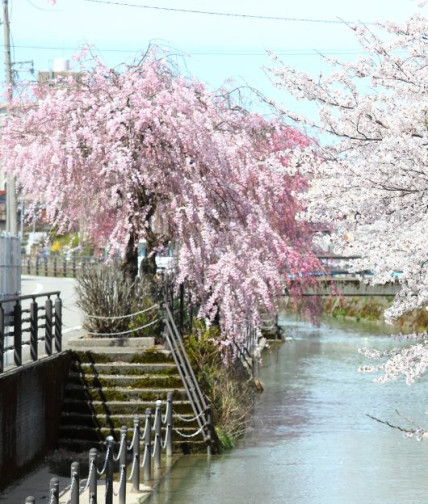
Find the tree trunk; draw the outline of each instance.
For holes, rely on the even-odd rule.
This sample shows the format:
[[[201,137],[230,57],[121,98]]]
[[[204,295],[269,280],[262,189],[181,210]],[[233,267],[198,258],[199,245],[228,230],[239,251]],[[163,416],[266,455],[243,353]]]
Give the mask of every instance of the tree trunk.
[[[132,281],[134,281],[138,274],[138,249],[137,236],[135,233],[131,233],[129,238],[124,257],[120,265],[120,269],[124,274],[124,276],[128,278]]]

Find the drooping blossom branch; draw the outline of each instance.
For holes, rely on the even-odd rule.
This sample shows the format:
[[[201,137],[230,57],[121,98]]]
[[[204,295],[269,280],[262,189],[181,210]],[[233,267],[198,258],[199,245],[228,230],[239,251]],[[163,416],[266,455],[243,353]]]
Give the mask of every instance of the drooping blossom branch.
[[[268,120],[237,105],[226,91],[211,93],[198,81],[181,76],[164,56],[150,50],[138,63],[117,69],[108,68],[98,60],[87,61],[80,71],[69,78],[32,89],[26,102],[17,103],[5,123],[0,145],[5,170],[18,176],[25,192],[45,205],[47,218],[61,233],[83,223],[85,232],[97,247],[132,258],[139,240],[145,240],[151,259],[165,244],[173,244],[176,250],[178,271],[177,282],[188,281],[201,315],[209,320],[219,317],[223,336],[240,339],[242,324],[249,322],[259,327],[261,308],[274,309],[278,293],[293,281],[293,298],[311,280],[308,273],[320,267],[310,244],[315,229],[296,217],[305,209],[296,196],[307,190],[307,179],[299,173],[299,165],[317,161],[311,139],[277,119]]]
[[[414,438],[418,441],[422,441],[428,437],[428,432],[423,428],[417,425],[416,425],[414,421],[404,416],[396,409],[396,414],[405,419],[412,427],[404,427],[397,425],[385,420],[382,420],[374,416],[367,414],[366,416],[372,420],[387,426],[393,429],[398,430],[407,438]]]

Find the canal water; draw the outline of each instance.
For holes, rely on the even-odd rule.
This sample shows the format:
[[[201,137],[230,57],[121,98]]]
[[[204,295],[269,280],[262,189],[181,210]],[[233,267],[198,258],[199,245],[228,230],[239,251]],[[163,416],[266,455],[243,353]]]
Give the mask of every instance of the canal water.
[[[266,387],[257,404],[251,430],[234,450],[217,457],[186,457],[181,460],[151,499],[150,504],[244,504],[275,503],[302,504],[426,504],[428,500],[428,443],[406,438],[398,431],[368,418],[367,414],[404,426],[406,422],[396,411],[424,426],[428,426],[427,407],[427,380],[422,380],[408,387],[403,381],[386,384],[373,384],[373,375],[358,373],[358,366],[365,362],[357,349],[363,346],[381,348],[396,345],[389,337],[372,329],[368,330],[357,324],[321,324],[319,328],[297,320],[283,319],[281,323],[288,335],[294,338],[265,355],[260,377]]]

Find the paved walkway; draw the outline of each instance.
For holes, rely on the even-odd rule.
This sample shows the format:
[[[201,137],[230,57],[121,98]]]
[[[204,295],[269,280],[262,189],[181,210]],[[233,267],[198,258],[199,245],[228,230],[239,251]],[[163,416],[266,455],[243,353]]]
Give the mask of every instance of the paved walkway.
[[[11,486],[6,488],[0,495],[0,504],[25,504],[26,498],[30,496],[34,496],[36,504],[49,504],[50,500],[50,482],[53,477],[58,478],[59,482],[59,489],[60,493],[70,485],[70,477],[61,476],[51,470],[51,466],[47,463],[40,466],[24,477],[20,481],[14,482]],[[138,492],[134,490],[131,483],[127,482],[127,496],[126,500],[127,504],[138,504],[142,503],[150,496],[152,491],[159,485],[163,478],[167,476],[180,456],[175,456],[163,462],[161,469],[153,471],[152,480],[146,485],[141,484]],[[98,502],[104,502],[105,490],[105,483],[102,479],[98,485]],[[68,492],[60,496],[59,504],[68,504],[70,495]],[[81,494],[80,502],[85,503],[89,502],[89,498],[88,491]],[[115,482],[113,486],[114,493],[118,491],[118,482]],[[113,496],[113,504],[119,504],[118,497]],[[143,472],[141,472],[141,480],[143,477]]]

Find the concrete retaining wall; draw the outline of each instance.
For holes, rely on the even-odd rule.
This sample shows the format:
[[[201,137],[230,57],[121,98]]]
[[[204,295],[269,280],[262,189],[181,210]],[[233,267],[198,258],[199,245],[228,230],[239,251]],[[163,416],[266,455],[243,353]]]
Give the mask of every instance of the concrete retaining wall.
[[[63,390],[71,361],[71,355],[68,351],[6,372],[0,375],[0,490],[19,477],[32,465],[42,458],[47,452],[55,447],[58,438]]]

